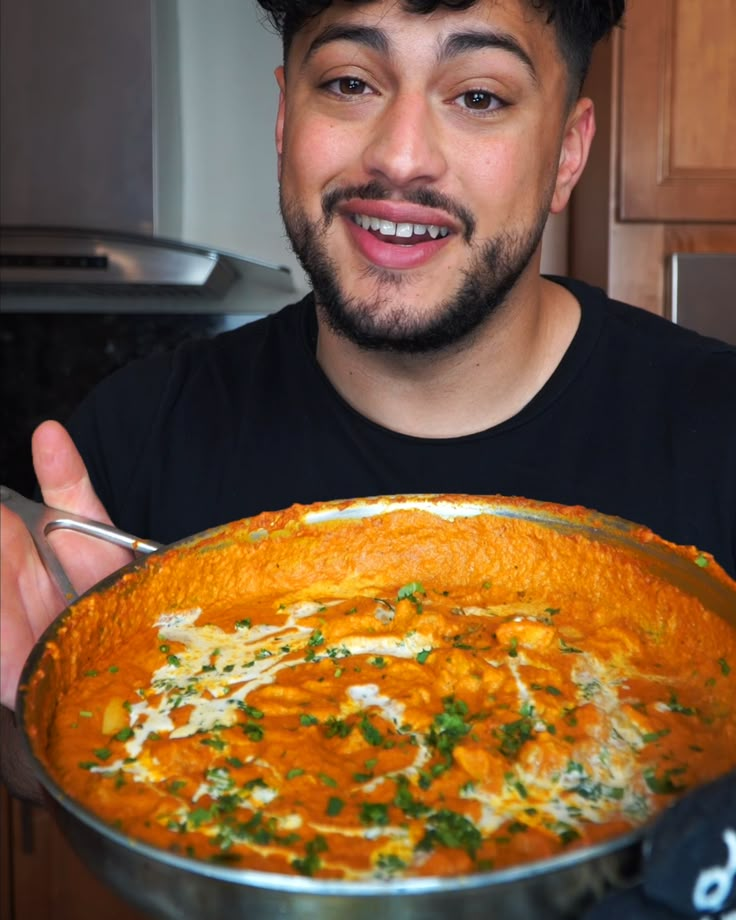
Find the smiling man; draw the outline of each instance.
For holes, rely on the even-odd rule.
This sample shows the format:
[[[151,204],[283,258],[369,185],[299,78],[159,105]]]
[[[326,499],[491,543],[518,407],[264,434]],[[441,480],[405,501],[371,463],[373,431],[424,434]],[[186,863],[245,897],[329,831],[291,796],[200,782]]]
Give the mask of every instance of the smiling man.
[[[383,0],[264,2],[260,2],[284,37],[284,61],[275,73],[281,92],[276,131],[282,214],[291,241],[313,283],[314,293],[263,320],[124,368],[90,394],[65,428],[47,421],[33,435],[34,464],[45,502],[166,544],[224,522],[301,502],[412,492],[496,493],[591,507],[645,524],[671,541],[698,545],[736,575],[736,348],[688,332],[574,280],[540,276],[540,241],[547,217],[564,209],[585,165],[595,128],[593,104],[580,93],[593,45],[620,21],[625,0]],[[33,642],[63,606],[20,520],[2,508],[2,703],[12,708],[20,669]],[[101,543],[80,551],[74,534],[63,534],[55,547],[73,582],[81,591],[123,563],[124,553]],[[2,745],[5,773],[14,767],[10,743]]]
[[[290,44],[286,67],[277,72],[282,95],[277,127],[283,216],[293,245],[314,283],[319,305],[329,328],[363,348],[417,354],[477,344],[476,333],[516,285],[515,295],[538,298],[538,248],[548,212],[561,210],[584,163],[593,130],[592,107],[586,99],[568,106],[567,71],[545,20],[516,4],[482,4],[420,16],[394,4],[336,4],[305,26]],[[535,283],[523,285],[524,271]]]
[[[334,386],[362,414],[403,433],[431,437],[470,434],[510,417],[530,399],[555,368],[578,327],[580,307],[570,292],[539,277],[540,240],[549,213],[562,210],[584,165],[594,130],[592,104],[576,95],[580,74],[571,72],[562,55],[557,33],[543,12],[521,2],[434,5],[435,10],[420,16],[410,4],[392,3],[337,3],[300,22],[292,4],[284,18],[286,65],[276,73],[282,93],[277,129],[282,214],[292,244],[314,285],[320,324],[317,357]]]

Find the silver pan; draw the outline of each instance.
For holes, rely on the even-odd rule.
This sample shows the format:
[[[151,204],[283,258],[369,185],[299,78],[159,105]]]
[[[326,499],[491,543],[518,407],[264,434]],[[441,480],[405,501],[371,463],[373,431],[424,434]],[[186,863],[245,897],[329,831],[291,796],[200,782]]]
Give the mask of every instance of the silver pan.
[[[456,920],[495,918],[514,920],[572,920],[613,889],[636,879],[650,828],[645,827],[605,843],[506,870],[449,878],[425,878],[356,882],[316,879],[237,869],[184,858],[127,838],[70,798],[48,773],[38,753],[53,708],[56,690],[55,657],[48,653],[63,626],[73,617],[76,603],[71,604],[37,642],[23,670],[16,711],[27,750],[59,825],[85,863],[105,881],[138,907],[161,920],[193,920],[227,918],[302,920]],[[371,516],[404,507],[421,508],[448,518],[486,514],[530,520],[542,527],[586,541],[600,542],[631,555],[657,578],[662,578],[700,600],[704,606],[736,628],[736,586],[716,565],[693,565],[694,551],[668,545],[638,525],[578,508],[574,509],[515,499],[454,497],[438,502],[436,496],[405,496],[323,504],[305,509],[304,520],[318,528],[322,522]],[[121,578],[140,579],[163,550],[123,534],[135,549],[153,552],[100,582],[87,595],[102,592]],[[177,548],[192,548],[220,533],[221,527],[173,545]],[[58,529],[61,514],[45,511],[40,530]],[[84,520],[76,518],[74,529],[84,531]]]

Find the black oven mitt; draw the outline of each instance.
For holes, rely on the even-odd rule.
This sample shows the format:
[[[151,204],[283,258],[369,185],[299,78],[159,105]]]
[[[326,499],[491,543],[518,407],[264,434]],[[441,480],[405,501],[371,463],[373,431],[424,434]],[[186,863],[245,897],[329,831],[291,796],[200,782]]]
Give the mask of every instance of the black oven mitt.
[[[644,845],[641,881],[635,886],[607,897],[584,915],[583,920],[675,920],[713,917],[722,920],[736,920],[736,769],[722,777],[686,795],[660,816]]]

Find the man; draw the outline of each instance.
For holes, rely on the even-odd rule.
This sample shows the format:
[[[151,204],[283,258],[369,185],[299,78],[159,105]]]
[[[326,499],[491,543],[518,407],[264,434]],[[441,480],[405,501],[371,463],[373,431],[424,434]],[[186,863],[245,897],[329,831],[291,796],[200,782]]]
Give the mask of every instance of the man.
[[[48,422],[33,436],[34,462],[45,502],[116,525],[165,543],[222,522],[298,502],[397,492],[500,493],[584,505],[645,523],[672,541],[696,544],[736,573],[736,349],[691,334],[575,282],[540,278],[540,237],[548,215],[563,210],[586,162],[595,129],[593,105],[579,94],[592,46],[620,20],[624,0],[484,0],[443,3],[393,0],[262,3],[283,34],[285,57],[276,74],[281,92],[276,134],[282,213],[290,239],[314,285],[314,296],[252,326],[125,369],[94,391],[71,422],[72,441],[61,426]],[[34,639],[62,607],[20,523],[3,509],[2,703],[12,707],[20,667]],[[80,591],[125,561],[124,552],[102,545],[78,553],[75,535],[66,535],[57,552]]]

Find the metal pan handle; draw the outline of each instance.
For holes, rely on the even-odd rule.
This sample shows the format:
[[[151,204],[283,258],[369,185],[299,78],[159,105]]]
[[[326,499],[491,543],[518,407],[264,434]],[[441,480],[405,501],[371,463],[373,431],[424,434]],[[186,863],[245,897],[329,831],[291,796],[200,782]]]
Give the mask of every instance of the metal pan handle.
[[[78,595],[46,537],[55,530],[69,530],[100,539],[129,549],[135,552],[151,553],[161,549],[161,545],[150,541],[144,540],[105,524],[77,515],[47,506],[30,500],[4,485],[0,485],[0,501],[19,516],[29,531],[41,558],[48,572],[68,601],[74,600]]]

